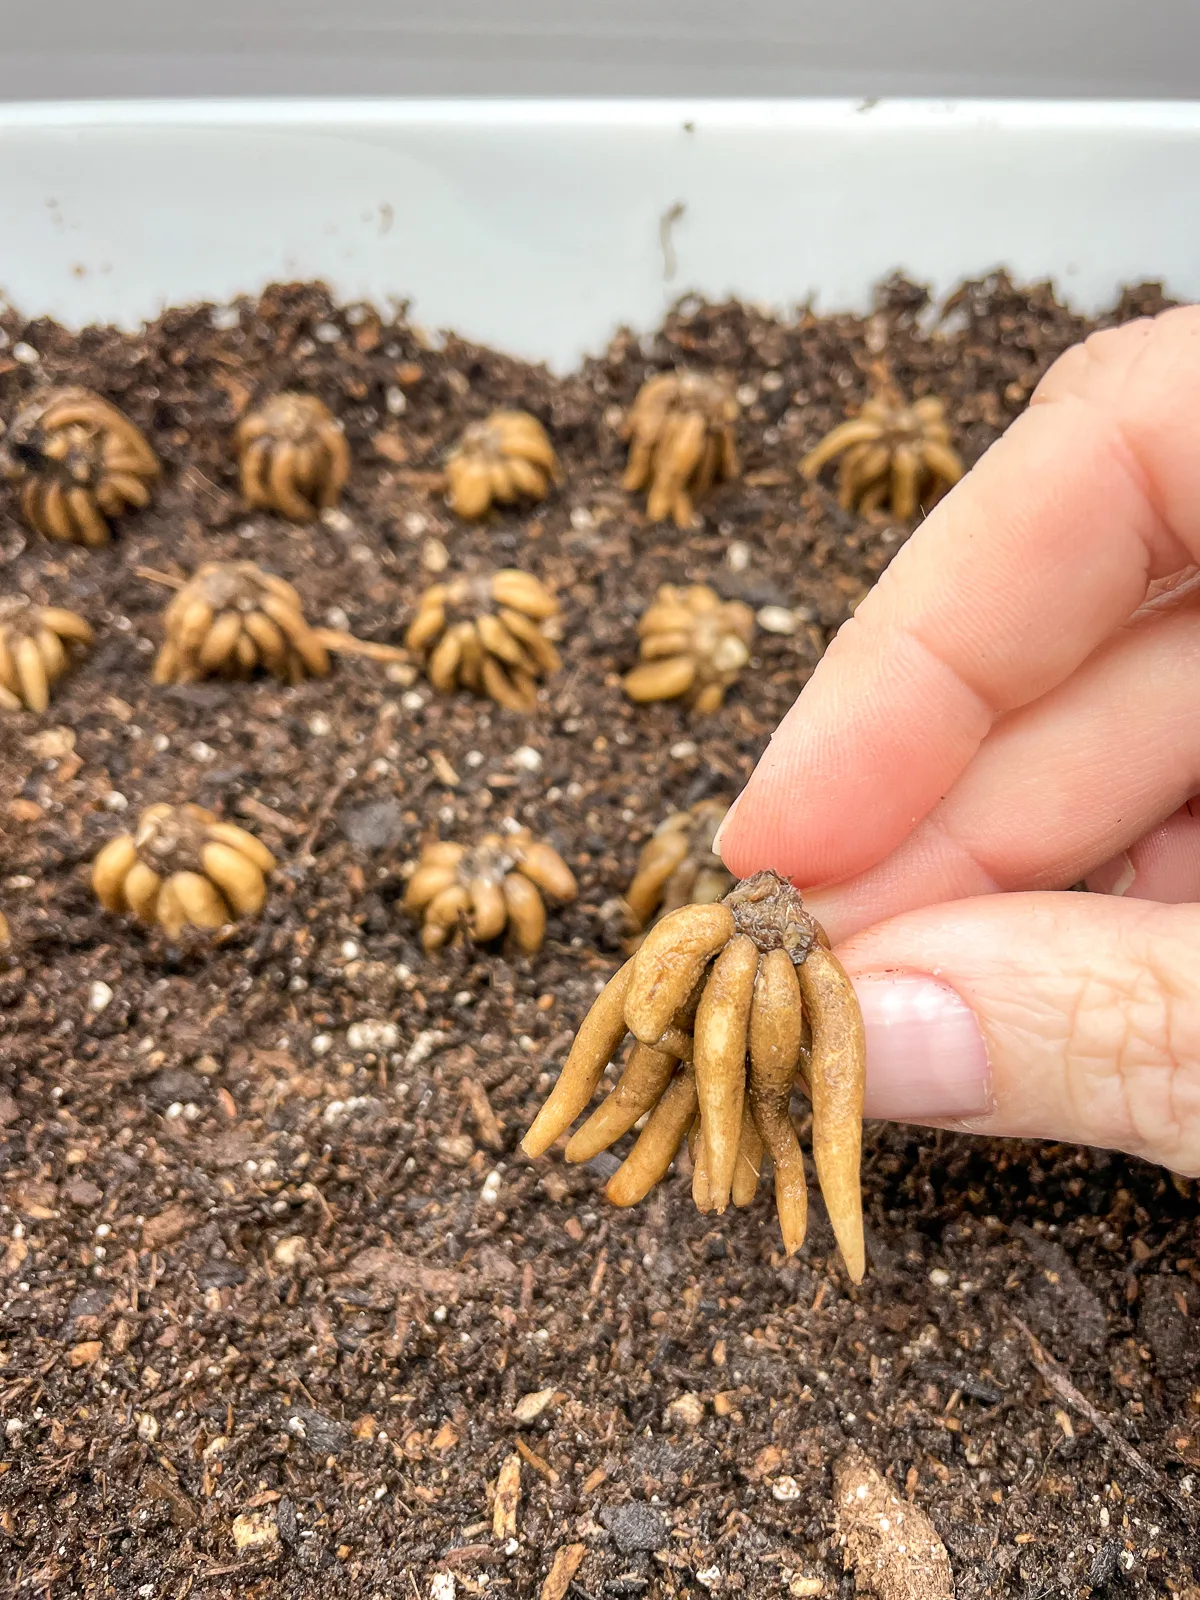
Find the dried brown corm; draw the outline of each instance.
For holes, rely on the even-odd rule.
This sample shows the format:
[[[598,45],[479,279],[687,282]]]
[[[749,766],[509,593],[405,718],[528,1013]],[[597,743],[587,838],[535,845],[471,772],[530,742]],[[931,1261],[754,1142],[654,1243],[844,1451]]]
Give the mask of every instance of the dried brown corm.
[[[18,710],[24,707],[38,715],[47,709],[52,687],[69,669],[74,651],[91,645],[93,630],[83,618],[70,610],[34,605],[21,597],[0,606],[0,709]]]
[[[545,498],[551,485],[560,481],[561,475],[555,451],[540,421],[524,411],[497,410],[483,420],[469,425],[446,461],[447,499],[454,513],[470,521],[483,517],[494,503],[509,505],[521,499],[539,501]]]
[[[838,473],[839,504],[867,514],[890,504],[891,512],[900,520],[909,520],[921,506],[930,506],[962,477],[965,467],[951,444],[942,400],[927,396],[908,406],[895,390],[886,386],[863,405],[860,415],[835,427],[801,462],[801,473],[812,482],[827,463],[841,456]]]
[[[336,506],[350,473],[351,459],[342,424],[316,396],[285,391],[270,398],[243,418],[235,431],[243,495],[251,508],[275,511],[296,522],[314,521],[320,513]]]
[[[730,384],[722,377],[680,370],[649,379],[640,389],[620,432],[631,448],[621,487],[633,493],[647,488],[647,516],[652,522],[672,517],[678,528],[692,527],[695,503],[717,482],[737,478],[739,467],[734,431],[739,409]]]
[[[154,665],[155,683],[191,683],[213,676],[246,681],[260,668],[293,685],[310,676],[325,676],[330,668],[327,650],[305,620],[300,596],[290,584],[246,561],[206,563],[177,593],[164,612],[165,640]]]
[[[667,817],[643,847],[639,855],[636,872],[624,898],[635,931],[643,930],[655,916],[663,916],[688,904],[710,904],[719,901],[733,887],[734,879],[712,848],[715,835],[729,808],[724,800],[706,799]]]
[[[188,924],[208,932],[260,912],[266,898],[266,875],[275,868],[274,857],[255,837],[242,828],[219,820],[214,813],[195,805],[154,804],[143,810],[135,833],[118,836],[103,847],[92,864],[92,885],[98,899],[109,912],[132,912],[142,923],[160,925],[172,939]]]
[[[698,714],[714,713],[722,705],[726,691],[749,661],[755,613],[740,601],[723,601],[707,584],[682,587],[663,585],[638,624],[640,664],[626,675],[622,683],[630,699],[643,702],[684,697]]]
[[[517,569],[502,569],[495,572],[434,584],[423,595],[404,642],[409,650],[424,654],[428,679],[439,692],[450,693],[458,686],[488,696],[507,709],[527,713],[536,706],[537,680],[556,672],[562,663],[544,628],[559,613],[555,598],[537,578]]]
[[[404,901],[405,909],[422,919],[422,944],[431,953],[466,933],[477,943],[487,943],[510,929],[520,950],[531,955],[542,947],[546,924],[545,895],[562,904],[574,900],[578,886],[568,866],[553,848],[524,828],[510,834],[486,833],[472,849],[451,842],[436,842],[426,846],[410,879]]]
[[[747,1206],[755,1195],[764,1148],[774,1160],[776,1205],[786,1253],[799,1250],[806,1232],[807,1198],[803,1160],[789,1108],[794,1085],[807,1089],[813,1106],[813,1155],[828,1214],[848,1272],[857,1283],[865,1269],[859,1174],[865,1065],[864,1027],[854,991],[816,921],[804,911],[798,890],[770,871],[740,882],[719,904],[686,906],[661,919],[601,992],[580,1028],[557,1083],[522,1143],[530,1157],[544,1153],[583,1112],[628,1031],[635,1037],[617,1084],[565,1147],[568,1162],[588,1161],[648,1116],[634,1146],[606,1188],[609,1200],[624,1207],[639,1202],[665,1175],[686,1136],[693,1145],[693,1197],[699,1210],[723,1212],[730,1201]]]
[[[19,487],[23,516],[35,530],[53,539],[94,547],[107,545],[111,535],[109,520],[132,508],[146,507],[161,466],[140,430],[115,405],[81,387],[66,387],[36,397],[15,416],[3,445],[2,462],[5,475]]]

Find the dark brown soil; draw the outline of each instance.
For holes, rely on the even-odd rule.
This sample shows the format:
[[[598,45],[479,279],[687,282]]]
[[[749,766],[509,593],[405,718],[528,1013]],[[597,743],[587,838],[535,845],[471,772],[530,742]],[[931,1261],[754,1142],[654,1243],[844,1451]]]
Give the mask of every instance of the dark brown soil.
[[[959,1597],[1195,1594],[1200,1457],[1200,1259],[1193,1194],[1155,1169],[1105,1153],[870,1127],[864,1167],[872,1269],[858,1290],[841,1275],[820,1209],[801,1257],[784,1262],[769,1201],[715,1222],[695,1214],[681,1173],[632,1214],[605,1208],[606,1156],[582,1169],[526,1161],[515,1148],[618,948],[612,910],[642,842],[669,807],[738,788],[827,641],[906,535],[883,521],[865,525],[795,478],[798,456],[868,392],[870,365],[884,358],[903,388],[945,396],[961,451],[973,461],[1021,409],[1050,360],[1089,329],[1045,288],[1018,290],[1000,276],[962,289],[938,320],[911,285],[886,285],[874,315],[776,322],[737,306],[683,305],[656,338],[621,337],[570,379],[330,303],[319,287],[278,288],[229,312],[173,310],[139,336],[2,319],[0,416],[44,380],[85,382],[116,400],[145,428],[168,467],[158,502],[98,555],[54,547],[23,530],[8,502],[0,522],[4,588],[80,609],[98,627],[98,646],[41,719],[7,716],[0,737],[1,892],[14,942],[0,969],[0,1571],[6,1594],[160,1596],[536,1596],[558,1548],[583,1544],[574,1596],[852,1594],[832,1528],[832,1466],[852,1440],[931,1518],[950,1554]],[[344,658],[327,682],[153,688],[148,674],[166,594],[134,569],[189,570],[214,555],[255,558],[298,584],[315,618],[393,643],[446,551],[451,562],[523,563],[557,586],[565,603],[565,667],[531,720],[432,693],[407,671]],[[284,862],[263,920],[222,945],[177,948],[97,909],[87,888],[87,861],[146,802],[188,797],[250,824]],[[398,906],[402,869],[427,834],[464,838],[509,816],[533,826],[570,859],[582,888],[536,960],[466,951],[426,960]],[[619,487],[618,414],[647,374],[679,362],[733,370],[743,386],[745,480],[713,495],[695,532],[647,526]],[[695,724],[676,706],[633,708],[619,692],[647,597],[663,581],[709,580],[727,597],[798,609],[795,634],[760,633],[751,666],[719,715]],[[290,384],[316,391],[345,421],[357,464],[343,515],[300,531],[239,508],[230,428],[252,398]],[[500,402],[535,411],[560,447],[568,480],[545,507],[469,529],[450,517],[428,478],[463,425]],[[515,1541],[494,1540],[489,1487],[517,1445],[524,1451]],[[1163,305],[1150,287],[1126,295],[1107,323]],[[237,1550],[232,1525],[257,1513],[267,1544]]]

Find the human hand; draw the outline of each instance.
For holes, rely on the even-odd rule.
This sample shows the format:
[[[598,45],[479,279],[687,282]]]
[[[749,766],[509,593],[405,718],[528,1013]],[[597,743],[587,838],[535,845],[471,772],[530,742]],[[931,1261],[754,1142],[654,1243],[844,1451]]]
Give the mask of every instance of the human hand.
[[[719,837],[724,861],[738,876],[771,866],[807,889],[806,904],[826,925],[859,992],[868,1034],[867,1115],[1117,1147],[1191,1174],[1200,1174],[1200,875],[1200,765],[1200,308],[1183,308],[1095,335],[1054,363],[1023,415],[922,525],[835,640],[773,739]],[[1100,894],[1057,892],[1083,879]]]

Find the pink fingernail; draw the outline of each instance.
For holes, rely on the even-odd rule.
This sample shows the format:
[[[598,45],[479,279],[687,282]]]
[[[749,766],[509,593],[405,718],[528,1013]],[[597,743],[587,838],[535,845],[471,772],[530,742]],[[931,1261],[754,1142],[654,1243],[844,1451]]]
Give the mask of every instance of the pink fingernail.
[[[1137,875],[1130,854],[1123,852],[1088,875],[1086,880],[1089,891],[1120,897],[1126,895],[1133,886]]]
[[[984,1040],[974,1015],[955,990],[928,977],[910,974],[881,974],[853,978],[863,1014],[867,1045],[866,1116],[900,1121],[932,1118],[952,1120],[982,1116],[992,1109],[990,1072]]]
[[[712,847],[712,853],[719,857],[721,853],[721,842],[741,797],[741,792],[732,801],[713,838]]]

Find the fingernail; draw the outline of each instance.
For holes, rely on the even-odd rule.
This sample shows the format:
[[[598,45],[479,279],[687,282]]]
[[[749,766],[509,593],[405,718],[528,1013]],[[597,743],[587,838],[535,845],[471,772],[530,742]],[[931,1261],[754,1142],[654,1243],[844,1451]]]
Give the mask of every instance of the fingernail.
[[[867,1046],[866,1116],[891,1120],[964,1119],[984,1115],[992,1109],[990,1072],[984,1040],[973,1013],[954,989],[925,976],[906,974],[856,976],[853,980],[863,1014]]]
[[[1101,893],[1119,897],[1126,895],[1133,886],[1136,878],[1136,870],[1128,853],[1123,852],[1088,875],[1086,880],[1088,889],[1094,893]]]
[[[725,815],[714,834],[711,852],[719,857],[721,853],[721,843],[726,830],[742,797],[740,793],[731,803]]]

